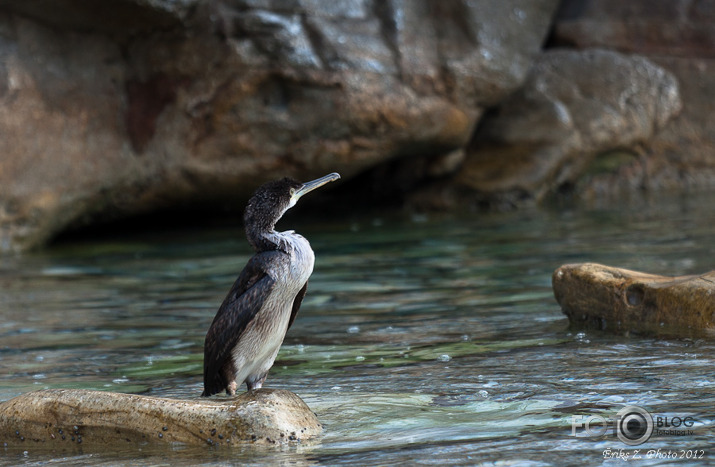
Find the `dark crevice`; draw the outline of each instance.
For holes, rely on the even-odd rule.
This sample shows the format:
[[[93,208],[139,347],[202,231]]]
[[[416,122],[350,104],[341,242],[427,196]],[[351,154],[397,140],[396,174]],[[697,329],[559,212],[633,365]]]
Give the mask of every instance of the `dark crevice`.
[[[380,23],[381,35],[386,45],[391,52],[392,58],[401,80],[403,75],[402,64],[402,57],[399,45],[398,28],[396,21],[396,14],[392,1],[376,0],[373,4],[373,11]]]

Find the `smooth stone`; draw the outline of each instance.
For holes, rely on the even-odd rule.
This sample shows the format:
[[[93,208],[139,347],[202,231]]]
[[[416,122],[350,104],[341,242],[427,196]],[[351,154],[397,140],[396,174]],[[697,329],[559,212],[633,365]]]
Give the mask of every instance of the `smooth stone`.
[[[613,332],[681,336],[713,335],[715,331],[715,270],[699,275],[670,277],[651,274],[591,263],[562,265],[553,273],[552,281],[555,298],[573,325],[592,327]]]
[[[313,412],[297,395],[287,390],[265,389],[254,390],[229,399],[214,398],[206,399],[178,400],[137,395],[77,389],[45,389],[24,394],[0,404],[0,446],[21,446],[28,448],[81,446],[83,450],[94,448],[101,449],[115,449],[125,446],[139,446],[151,443],[165,443],[189,445],[206,445],[226,447],[244,446],[248,443],[276,445],[312,439],[321,434],[322,426]]]

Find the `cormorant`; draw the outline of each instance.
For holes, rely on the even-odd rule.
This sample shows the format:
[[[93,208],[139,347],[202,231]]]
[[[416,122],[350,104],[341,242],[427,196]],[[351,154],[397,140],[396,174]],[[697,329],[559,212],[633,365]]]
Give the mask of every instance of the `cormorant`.
[[[206,335],[204,350],[204,388],[202,396],[211,396],[223,390],[233,396],[244,381],[249,390],[261,388],[274,361],[287,331],[293,323],[307,289],[307,283],[314,267],[314,254],[307,240],[293,231],[277,232],[274,226],[287,210],[294,206],[300,197],[313,190],[340,178],[339,174],[333,173],[304,184],[288,178],[267,183],[258,188],[248,203],[244,216],[246,236],[256,253],[248,262],[221,305]]]

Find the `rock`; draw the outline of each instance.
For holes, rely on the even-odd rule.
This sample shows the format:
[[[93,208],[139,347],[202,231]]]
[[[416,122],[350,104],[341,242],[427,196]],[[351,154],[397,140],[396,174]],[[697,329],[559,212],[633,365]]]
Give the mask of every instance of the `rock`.
[[[30,2],[22,0],[0,0],[0,10],[11,12],[57,29],[72,30],[79,32],[99,32],[118,37],[126,37],[158,30],[166,30],[186,25],[193,11],[201,4],[201,0],[128,0],[97,2],[34,0]]]
[[[0,178],[0,251],[22,250],[43,244],[59,232],[85,224],[162,209],[243,207],[246,198],[261,181],[287,175],[303,180],[337,170],[347,178],[392,160],[408,184],[454,168],[454,156],[467,144],[483,111],[520,86],[546,34],[558,0],[507,0],[498,2],[345,0],[333,2],[298,0],[288,2],[229,0],[108,0],[98,4],[68,0],[28,2],[0,0]],[[435,158],[429,164],[413,163],[423,158]]]
[[[0,445],[21,446],[25,449],[51,449],[79,447],[83,449],[115,449],[121,446],[140,446],[150,443],[178,443],[188,445],[209,445],[227,448],[245,446],[246,443],[277,444],[313,439],[321,434],[322,428],[315,415],[296,394],[284,390],[262,389],[252,391],[230,399],[175,400],[136,395],[84,390],[60,389],[49,389],[27,393],[0,404]]]
[[[694,336],[701,335],[712,336],[715,331],[715,270],[701,275],[673,277],[661,276],[591,263],[563,265],[554,272],[552,280],[556,300],[573,325],[591,327],[618,333],[626,333]]]
[[[616,1],[564,0],[555,19],[550,43],[554,46],[581,49],[597,47],[643,56],[675,76],[679,83],[683,110],[677,117],[653,137],[643,141],[638,151],[638,157],[625,158],[612,169],[586,177],[577,192],[587,198],[601,197],[622,198],[635,191],[652,191],[685,192],[715,188],[715,129],[712,124],[712,103],[715,98],[715,56],[713,46],[715,42],[715,0],[676,0],[656,3],[646,0]]]
[[[546,194],[574,184],[582,177],[599,154],[614,149],[632,147],[653,137],[681,107],[677,80],[671,74],[644,58],[603,50],[549,50],[537,59],[522,88],[501,104],[495,112],[485,118],[468,150],[464,164],[456,179],[457,188],[462,186],[467,198],[485,199],[492,204],[518,205],[526,200],[539,200]]]
[[[553,45],[586,48],[594,47],[615,49],[624,52],[653,56],[712,57],[715,32],[712,27],[715,16],[715,2],[711,0],[673,0],[655,4],[648,0],[633,0],[626,2],[615,0],[562,0],[555,18],[553,36],[551,40]]]

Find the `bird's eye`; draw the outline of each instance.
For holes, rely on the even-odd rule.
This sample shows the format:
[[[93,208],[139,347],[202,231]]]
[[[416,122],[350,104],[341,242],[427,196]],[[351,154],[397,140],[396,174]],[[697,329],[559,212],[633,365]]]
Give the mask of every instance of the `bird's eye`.
[[[296,189],[291,187],[289,192],[291,197],[292,196],[295,195],[296,191]]]

